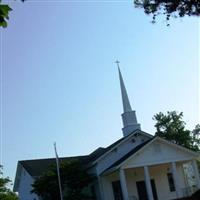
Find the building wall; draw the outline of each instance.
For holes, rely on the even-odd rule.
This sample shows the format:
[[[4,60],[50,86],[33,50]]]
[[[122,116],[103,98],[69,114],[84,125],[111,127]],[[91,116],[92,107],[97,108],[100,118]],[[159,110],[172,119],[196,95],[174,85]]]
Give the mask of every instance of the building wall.
[[[149,167],[150,178],[154,180],[155,182],[158,198],[160,200],[164,200],[175,199],[176,197],[176,192],[172,192],[170,191],[167,177],[167,173],[171,172],[171,165],[169,164],[165,164],[161,165],[153,166]],[[127,180],[129,196],[136,196],[138,199],[138,196],[136,184],[137,181],[143,181],[144,179],[144,172],[143,168],[136,168],[134,169],[127,169],[126,172],[126,180]],[[185,183],[183,171],[182,166],[182,164],[177,164],[177,170],[179,179],[179,183],[180,189],[184,188],[186,187],[186,183]]]
[[[18,192],[19,194],[19,199],[22,200],[39,200],[38,196],[32,193],[31,192],[32,188],[31,185],[33,184],[34,180],[28,173],[24,168],[22,168],[20,180]]]
[[[119,180],[119,176],[118,172],[115,172],[107,176],[102,178],[103,188],[104,196],[104,200],[114,200],[114,197],[112,187],[112,182],[115,181]]]
[[[162,165],[158,165],[149,167],[149,171],[151,179],[154,179],[156,187],[158,198],[160,200],[164,200],[175,199],[176,197],[176,192],[170,192],[167,176],[167,173],[171,172],[171,165],[169,164],[164,164]],[[144,181],[144,171],[142,167],[138,167],[140,168],[126,169],[125,172],[127,185],[129,196],[130,197],[134,197],[138,198],[138,194],[136,184],[137,181]],[[103,180],[104,186],[105,200],[114,200],[112,186],[112,182],[118,180],[119,180],[119,171],[118,173],[117,171],[105,177],[104,178],[104,182]],[[184,177],[182,166],[182,163],[177,163],[177,169],[179,178],[180,188],[184,188],[187,187],[185,182]]]

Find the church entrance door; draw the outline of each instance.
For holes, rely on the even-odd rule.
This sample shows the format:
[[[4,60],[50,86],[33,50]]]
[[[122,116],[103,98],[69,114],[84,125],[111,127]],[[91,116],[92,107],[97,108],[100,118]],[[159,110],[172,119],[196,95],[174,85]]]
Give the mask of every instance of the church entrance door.
[[[138,192],[139,200],[148,200],[148,197],[146,188],[145,181],[139,181],[137,182],[136,183],[137,190]],[[158,200],[156,188],[155,182],[152,178],[151,180],[151,185],[153,194],[154,200]]]

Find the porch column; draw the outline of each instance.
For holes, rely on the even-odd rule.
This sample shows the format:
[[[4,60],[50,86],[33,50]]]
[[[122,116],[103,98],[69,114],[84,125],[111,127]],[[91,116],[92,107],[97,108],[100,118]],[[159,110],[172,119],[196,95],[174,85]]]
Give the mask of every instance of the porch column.
[[[99,176],[97,176],[99,188],[100,195],[100,199],[102,200],[106,199],[104,197],[104,191],[103,187],[102,178]]]
[[[196,161],[197,160],[192,160],[193,169],[194,169],[195,178],[198,190],[199,188],[200,190],[200,180],[198,167]]]
[[[147,190],[148,200],[154,200],[152,190],[150,178],[149,173],[148,166],[144,166],[144,175],[146,187]]]
[[[127,187],[125,174],[124,169],[121,169],[121,167],[119,172],[120,178],[120,182],[122,190],[123,198],[125,200],[129,200],[128,192]]]
[[[181,197],[180,192],[180,188],[178,175],[176,165],[176,163],[174,162],[171,163],[172,169],[172,171],[174,183],[176,192],[177,198],[180,198]]]

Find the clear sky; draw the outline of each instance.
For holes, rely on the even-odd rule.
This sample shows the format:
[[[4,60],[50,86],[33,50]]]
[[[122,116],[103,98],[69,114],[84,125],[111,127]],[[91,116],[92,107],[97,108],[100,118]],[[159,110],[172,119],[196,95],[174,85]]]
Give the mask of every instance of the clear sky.
[[[115,60],[119,58],[122,72],[132,106],[137,112],[138,121],[144,131],[154,134],[154,122],[152,118],[155,113],[175,110],[184,112],[184,119],[187,123],[187,127],[192,130],[199,120],[199,18],[187,18],[171,20],[171,26],[167,28],[164,18],[159,18],[156,24],[150,24],[151,17],[146,16],[142,10],[134,8],[132,1],[45,1],[29,0],[24,3],[9,0],[9,4],[13,9],[10,15],[9,26],[5,29],[1,29],[1,78],[1,103],[2,107],[1,114],[2,154],[1,158],[6,172],[13,180],[18,160],[44,158],[54,156],[53,144],[56,140],[59,156],[67,156],[88,154],[100,146],[104,147],[122,137],[122,124],[121,120],[122,106],[118,74]]]

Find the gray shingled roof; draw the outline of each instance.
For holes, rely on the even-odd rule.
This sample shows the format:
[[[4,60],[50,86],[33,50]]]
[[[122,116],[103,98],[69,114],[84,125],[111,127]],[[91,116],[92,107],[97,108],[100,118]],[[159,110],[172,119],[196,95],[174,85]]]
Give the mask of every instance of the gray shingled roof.
[[[35,177],[39,176],[45,172],[48,168],[56,163],[56,162],[55,158],[47,158],[45,159],[26,160],[19,161],[19,162],[27,171],[31,176]],[[90,154],[84,156],[66,157],[62,157],[60,158],[60,162],[73,160],[74,159],[79,160],[82,164],[87,166],[91,164],[100,157],[107,152],[124,140],[130,136],[125,136],[127,137],[123,137],[112,144],[105,148],[100,147],[98,148]],[[120,162],[128,156],[130,152],[126,155],[117,162]],[[141,146],[139,144],[139,146],[132,150],[133,151],[134,151]],[[132,133],[138,132],[137,131],[139,130],[137,130]],[[141,131],[139,129],[140,133]]]
[[[45,172],[49,167],[55,164],[56,164],[56,159],[54,158],[50,158],[46,159],[41,159],[31,160],[27,160],[19,161],[19,162],[26,170],[31,176],[35,177],[39,176]],[[60,158],[60,162],[67,161],[77,158],[75,159],[81,159],[85,157],[83,156],[79,156],[81,157],[72,157]]]
[[[27,160],[19,161],[19,162],[27,171],[31,176],[35,177],[39,176],[45,172],[51,166],[56,164],[56,159],[54,158],[46,158],[48,159],[43,159]],[[93,161],[94,160],[99,156],[103,154],[105,151],[105,149],[103,148],[98,148],[98,149],[91,153],[91,154],[83,156],[67,157],[60,157],[59,159],[60,163],[67,161],[78,160],[84,165],[86,165]]]
[[[47,159],[43,159],[25,160],[19,161],[18,164],[15,180],[13,189],[14,191],[18,191],[19,178],[20,166],[23,166],[29,174],[33,177],[38,177],[40,176],[47,171],[49,167],[56,164],[56,159],[54,158],[45,158]],[[91,163],[104,153],[105,153],[107,148],[102,148],[100,147],[90,154],[88,155],[83,156],[67,157],[60,157],[59,159],[61,163],[65,161],[79,160],[82,164],[87,166],[87,165]]]
[[[26,170],[32,177],[36,177],[40,176],[47,171],[48,168],[56,164],[56,162],[55,158],[46,158],[44,159],[24,160],[18,162],[18,165],[15,180],[14,186],[14,190],[17,191],[20,172],[21,167],[19,166],[23,166]],[[123,137],[112,144],[105,148],[100,147],[98,148],[90,154],[82,156],[68,157],[63,157],[59,158],[60,160],[60,162],[73,160],[74,159],[78,159],[81,163],[87,167],[89,167],[93,165],[95,161],[112,149],[125,140],[131,135],[138,132],[148,134],[140,130],[135,130],[133,133],[125,137]]]
[[[24,160],[18,162],[27,170],[27,171],[31,176],[35,177],[39,176],[43,173],[51,166],[56,163],[56,162],[55,158],[47,158],[45,159]],[[67,157],[63,157],[59,158],[60,160],[60,162],[74,160],[72,159],[77,159],[84,165],[88,165],[94,161],[108,151],[119,143],[127,137],[124,137],[105,148],[100,147],[98,148],[90,154],[88,155],[83,156]]]

